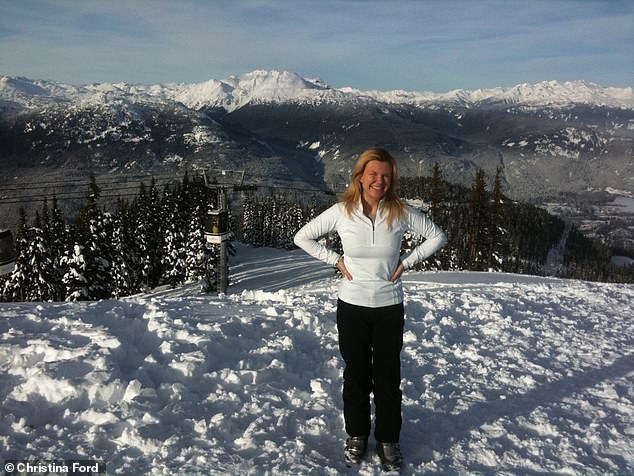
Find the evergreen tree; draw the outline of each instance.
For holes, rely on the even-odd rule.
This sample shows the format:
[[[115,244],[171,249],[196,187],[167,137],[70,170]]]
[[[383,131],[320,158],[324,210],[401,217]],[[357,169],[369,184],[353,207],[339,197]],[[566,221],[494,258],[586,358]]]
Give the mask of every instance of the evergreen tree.
[[[111,229],[112,230],[111,257],[111,284],[110,293],[112,297],[117,297],[129,295],[136,292],[135,279],[131,265],[131,255],[126,244],[126,239],[124,227],[122,221],[117,217],[113,217]]]
[[[162,266],[164,247],[164,224],[165,212],[162,207],[161,201],[161,195],[153,177],[150,188],[150,211],[152,231],[151,236],[152,240],[150,244],[152,251],[152,282],[154,286],[160,284],[163,271]]]
[[[55,269],[54,283],[55,289],[55,300],[63,300],[65,297],[65,290],[63,281],[64,271],[62,264],[62,258],[65,250],[68,246],[68,229],[64,221],[61,210],[59,208],[56,195],[53,195],[53,200],[48,229],[48,235],[49,245],[53,259],[53,265]]]
[[[113,227],[111,214],[100,209],[99,202],[101,192],[93,174],[90,181],[90,192],[88,198],[88,204],[81,210],[76,225],[77,240],[66,254],[66,263],[69,265],[78,259],[76,266],[82,269],[82,277],[78,282],[83,282],[81,292],[74,299],[103,299],[111,296],[113,281],[111,263],[113,259],[112,240]],[[77,244],[81,253],[77,253]]]
[[[267,197],[264,201],[262,208],[261,206],[263,219],[263,232],[264,237],[263,242],[263,246],[276,247],[277,243],[276,237],[277,213],[277,200],[273,197]]]
[[[41,227],[43,235],[43,238],[47,244],[51,244],[50,227],[51,223],[49,210],[48,205],[48,200],[45,196],[42,208],[41,219]]]
[[[141,268],[138,251],[138,238],[137,234],[138,212],[138,202],[135,198],[131,203],[119,198],[116,209],[116,213],[120,236],[116,245],[120,250],[121,259],[125,264],[126,269],[125,273],[127,285],[129,289],[128,294],[139,292],[142,288],[142,283]]]
[[[185,277],[187,281],[194,281],[208,276],[212,273],[213,263],[213,257],[210,250],[207,246],[203,231],[203,216],[204,210],[199,207],[194,212],[189,223],[187,236],[186,247],[187,252],[185,260],[186,266],[186,275]]]
[[[25,301],[29,294],[28,270],[30,258],[28,254],[29,248],[29,232],[27,222],[26,213],[24,209],[20,207],[19,214],[19,224],[15,240],[15,244],[16,258],[13,272],[5,283],[4,295],[6,299],[13,301]]]
[[[186,225],[183,219],[185,214],[184,203],[176,198],[177,194],[166,189],[164,193],[162,206],[163,212],[163,219],[165,234],[164,244],[165,248],[162,260],[162,264],[164,272],[164,280],[169,284],[174,287],[184,282],[186,275]]]
[[[283,210],[284,224],[282,236],[280,240],[280,247],[287,249],[292,249],[294,246],[294,237],[305,222],[304,211],[298,203],[289,203],[291,202],[285,204]]]
[[[502,170],[499,166],[495,176],[489,212],[489,243],[487,255],[487,268],[494,271],[502,271],[503,267],[503,262],[505,251],[503,245],[503,240],[506,233],[503,221],[503,204],[502,181]]]
[[[490,226],[489,219],[488,200],[486,188],[486,176],[482,169],[477,170],[472,188],[469,212],[468,249],[468,265],[470,270],[485,270],[488,260],[486,254],[490,240]]]
[[[62,265],[66,271],[63,277],[63,281],[65,288],[66,301],[78,301],[90,299],[89,283],[86,277],[86,261],[84,256],[83,247],[76,242],[71,248],[66,251],[62,259]]]
[[[49,247],[45,240],[42,228],[33,227],[29,231],[29,236],[27,253],[29,260],[27,271],[28,293],[24,296],[24,300],[33,301],[49,301],[54,299],[56,290],[54,284],[55,273],[56,273]]]
[[[144,183],[141,184],[138,205],[138,210],[136,228],[136,249],[141,280],[146,289],[151,289],[160,283],[161,275],[162,252],[163,248],[162,237],[162,229],[160,221],[160,204],[158,198],[158,193],[153,181],[151,187],[148,192]]]
[[[103,299],[109,297],[112,289],[111,258],[112,252],[111,248],[112,232],[113,232],[111,224],[112,218],[110,214],[97,209],[94,212],[89,225],[89,236],[84,244],[85,262],[86,267],[85,272],[85,276],[88,282],[88,293],[87,300]]]
[[[304,222],[306,223],[310,221],[315,218],[318,214],[318,206],[317,201],[315,197],[312,197],[309,204],[308,208],[305,214],[305,218]],[[302,225],[303,227],[303,222]]]
[[[91,232],[90,228],[90,224],[98,210],[98,202],[101,191],[97,184],[95,176],[91,174],[89,186],[88,202],[85,206],[81,208],[75,221],[75,229],[74,233],[76,241],[81,244],[85,243],[89,240]]]
[[[255,246],[262,246],[262,228],[260,218],[259,207],[255,199],[252,194],[248,194],[245,198],[243,204],[242,227],[242,238],[245,242]]]
[[[25,211],[20,209],[20,223],[16,243],[16,260],[13,272],[5,283],[5,295],[9,300],[30,301],[45,301],[54,299],[52,279],[51,275],[54,270],[50,250],[45,242],[42,227],[42,222],[38,212],[36,222],[41,228],[28,226]]]
[[[445,199],[445,186],[441,170],[437,161],[433,168],[433,173],[430,186],[430,206],[429,213],[432,220],[438,220],[442,211],[441,207],[443,206]]]

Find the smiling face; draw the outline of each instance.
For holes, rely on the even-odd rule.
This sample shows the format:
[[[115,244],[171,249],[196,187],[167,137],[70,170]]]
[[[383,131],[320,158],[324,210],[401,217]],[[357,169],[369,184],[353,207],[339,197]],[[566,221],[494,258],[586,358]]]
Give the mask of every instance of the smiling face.
[[[393,170],[390,163],[377,160],[371,160],[366,165],[362,175],[359,180],[361,185],[362,193],[362,197],[370,204],[378,203],[384,196],[391,186]]]

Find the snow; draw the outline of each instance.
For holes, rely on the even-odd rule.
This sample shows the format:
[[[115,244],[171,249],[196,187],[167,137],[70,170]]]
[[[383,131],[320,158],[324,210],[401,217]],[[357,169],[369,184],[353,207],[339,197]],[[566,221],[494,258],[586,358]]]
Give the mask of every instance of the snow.
[[[630,197],[620,196],[621,197],[616,197],[612,203],[613,206],[621,208],[623,212],[630,214],[634,214],[634,198]]]
[[[613,265],[620,266],[630,266],[634,264],[634,259],[631,258],[626,256],[612,256],[611,258],[611,262]]]
[[[615,189],[611,187],[606,187],[605,190],[608,193],[614,195],[619,195],[627,197],[634,198],[634,192],[616,189]]]
[[[0,304],[0,442],[6,459],[99,459],[106,462],[109,474],[338,474],[348,472],[342,460],[343,425],[340,399],[342,364],[338,351],[335,318],[337,280],[332,270],[298,251],[288,252],[239,245],[231,270],[232,284],[227,295],[204,295],[197,284],[123,299],[96,302]],[[406,458],[404,474],[494,473],[623,474],[634,472],[634,363],[633,286],[492,273],[446,272],[406,274],[406,322],[402,360],[403,415],[402,448]],[[380,474],[377,456],[372,452],[358,474]]]
[[[339,89],[349,94],[367,97],[377,101],[399,104],[414,104],[422,106],[444,103],[467,105],[479,103],[493,103],[520,104],[530,106],[544,106],[580,104],[629,108],[634,107],[634,93],[632,88],[607,88],[585,81],[573,81],[561,83],[554,81],[545,81],[535,84],[522,84],[512,87],[501,87],[468,91],[459,89],[443,93],[438,93],[426,91],[414,91],[410,92],[401,90],[389,91],[363,91],[349,87]]]
[[[299,102],[305,104],[329,103],[342,104],[365,102],[376,102],[392,104],[409,104],[422,107],[434,107],[438,105],[460,105],[468,107],[474,104],[502,103],[528,106],[567,107],[576,104],[586,104],[630,109],[634,109],[634,93],[631,88],[604,87],[586,81],[575,81],[560,83],[556,81],[546,81],[535,84],[522,84],[512,87],[501,87],[471,91],[457,90],[441,93],[421,91],[365,91],[349,87],[333,88],[320,80],[307,79],[288,71],[266,71],[259,70],[221,80],[213,79],[201,83],[187,84],[177,83],[148,85],[123,83],[111,84],[107,83],[76,86],[56,82],[0,76],[0,105],[13,108],[19,106],[29,109],[77,102],[86,106],[97,106],[119,101],[128,105],[133,111],[135,103],[142,102],[171,103],[175,102],[196,110],[206,107],[221,107],[228,111],[232,111],[251,103],[278,103]]]

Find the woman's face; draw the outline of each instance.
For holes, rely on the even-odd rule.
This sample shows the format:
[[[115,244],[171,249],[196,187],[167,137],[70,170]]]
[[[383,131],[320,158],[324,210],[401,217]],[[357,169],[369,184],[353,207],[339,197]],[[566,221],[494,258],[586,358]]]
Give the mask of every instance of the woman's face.
[[[362,195],[365,200],[374,202],[382,199],[391,186],[392,178],[392,167],[390,163],[376,160],[371,160],[366,165],[363,173],[360,178],[360,182],[362,190]]]

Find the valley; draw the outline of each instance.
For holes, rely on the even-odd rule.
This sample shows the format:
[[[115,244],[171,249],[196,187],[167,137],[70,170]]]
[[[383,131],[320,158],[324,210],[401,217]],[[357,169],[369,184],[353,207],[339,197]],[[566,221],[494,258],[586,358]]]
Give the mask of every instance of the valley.
[[[606,88],[580,81],[560,84],[553,81],[487,90],[442,93],[361,91],[350,88],[331,88],[323,80],[302,78],[292,72],[256,71],[244,75],[196,84],[142,85],[104,83],[80,86],[23,78],[0,77],[0,227],[15,228],[20,206],[30,215],[55,193],[62,206],[70,212],[80,206],[91,174],[95,176],[112,202],[125,197],[143,181],[149,183],[153,176],[158,184],[181,180],[183,175],[222,170],[245,170],[244,183],[275,191],[317,196],[344,191],[355,156],[369,145],[386,147],[398,158],[403,176],[430,175],[435,162],[439,164],[446,181],[470,186],[476,171],[481,168],[492,181],[498,167],[503,171],[504,193],[511,198],[537,204],[577,224],[585,231],[618,246],[634,246],[632,207],[628,204],[634,194],[634,95],[631,88]]]

